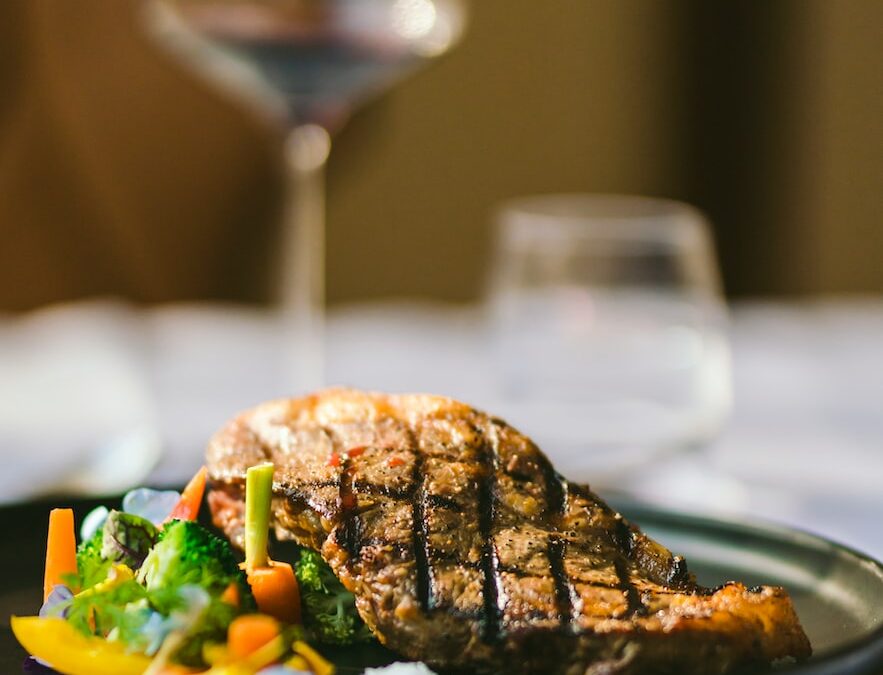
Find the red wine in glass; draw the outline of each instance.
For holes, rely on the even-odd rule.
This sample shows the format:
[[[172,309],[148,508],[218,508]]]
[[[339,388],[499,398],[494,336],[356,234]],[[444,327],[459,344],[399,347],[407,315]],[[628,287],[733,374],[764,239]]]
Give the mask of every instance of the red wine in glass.
[[[284,1],[176,0],[175,5],[186,24],[234,59],[246,64],[286,100],[296,124],[316,123],[331,131],[340,128],[356,105],[390,87],[430,58],[441,54],[452,45],[462,30],[463,8],[458,0],[290,0]]]
[[[281,112],[288,129],[285,151],[291,188],[275,262],[277,271],[276,300],[289,335],[290,394],[323,385],[324,245],[324,167],[331,146],[330,135],[344,125],[355,108],[455,45],[464,30],[466,9],[463,0],[154,0],[150,25],[160,41],[214,79],[229,84],[238,83],[239,92],[257,100],[261,109]]]

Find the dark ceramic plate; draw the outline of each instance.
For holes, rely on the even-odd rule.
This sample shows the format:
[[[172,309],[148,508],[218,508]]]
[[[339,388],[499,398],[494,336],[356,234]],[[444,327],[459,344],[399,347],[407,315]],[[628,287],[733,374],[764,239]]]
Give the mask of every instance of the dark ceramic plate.
[[[776,672],[809,675],[857,675],[883,672],[883,565],[859,553],[811,535],[770,525],[747,525],[670,512],[614,498],[611,503],[653,537],[688,559],[689,566],[703,585],[712,586],[732,579],[751,584],[771,584],[785,586],[794,600],[800,618],[814,648],[815,656],[803,664],[783,664]],[[64,502],[34,502],[0,508],[0,632],[0,673],[19,673],[25,654],[11,634],[8,616],[35,614],[39,606],[41,595],[42,560],[48,511],[53,506],[73,506],[78,519],[100,502],[110,506],[113,500],[94,501],[77,499]],[[355,649],[324,650],[343,672],[356,672],[362,667],[391,662],[395,656],[378,646]]]

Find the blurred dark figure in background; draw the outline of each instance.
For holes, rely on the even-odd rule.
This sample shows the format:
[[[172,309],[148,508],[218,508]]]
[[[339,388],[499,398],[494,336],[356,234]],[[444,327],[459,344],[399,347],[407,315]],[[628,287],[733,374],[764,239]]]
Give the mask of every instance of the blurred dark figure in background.
[[[883,4],[874,0],[663,0],[591,0],[563,3],[475,0],[468,37],[451,55],[358,115],[337,140],[329,175],[329,295],[332,302],[408,294],[467,301],[480,292],[492,206],[504,198],[523,193],[574,191],[643,193],[686,199],[706,210],[716,226],[726,283],[730,294],[883,292],[883,45]],[[135,1],[91,0],[5,0],[0,8],[0,309],[17,310],[84,295],[115,294],[146,302],[209,298],[255,301],[266,297],[280,185],[276,135],[231,102],[185,73],[142,33]]]

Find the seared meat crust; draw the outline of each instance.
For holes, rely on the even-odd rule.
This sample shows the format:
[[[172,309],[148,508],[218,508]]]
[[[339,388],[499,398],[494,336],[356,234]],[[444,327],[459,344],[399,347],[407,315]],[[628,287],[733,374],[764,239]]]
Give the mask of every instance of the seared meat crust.
[[[393,396],[337,388],[299,399],[268,402],[235,418],[211,440],[207,456],[213,488],[209,498],[215,521],[237,545],[242,541],[242,488],[247,467],[266,461],[274,462],[274,522],[276,535],[319,550],[346,587],[354,592],[359,612],[383,644],[406,656],[439,667],[487,672],[592,674],[633,673],[725,673],[740,665],[766,663],[785,657],[806,658],[811,649],[785,590],[772,587],[747,588],[734,582],[713,590],[697,586],[683,559],[648,538],[585,487],[565,481],[530,440],[503,422],[450,399],[423,395]]]

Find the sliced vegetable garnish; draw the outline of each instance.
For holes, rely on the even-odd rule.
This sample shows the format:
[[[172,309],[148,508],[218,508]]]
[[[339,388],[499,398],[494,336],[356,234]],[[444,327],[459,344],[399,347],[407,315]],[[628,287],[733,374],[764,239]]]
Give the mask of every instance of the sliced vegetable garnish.
[[[177,519],[180,520],[195,520],[198,515],[202,501],[206,485],[207,475],[207,469],[204,465],[194,476],[181,494],[181,498],[172,510],[167,520]]]
[[[300,595],[296,577],[291,566],[287,563],[271,561],[268,554],[268,541],[272,495],[273,464],[267,463],[248,468],[246,477],[245,553],[246,559],[244,567],[248,575],[248,580],[260,611],[270,615],[282,621],[292,623],[300,620]]]
[[[272,492],[272,482],[274,467],[270,462],[248,468],[246,476],[245,552],[246,559],[245,564],[249,572],[254,569],[268,566],[268,541]]]
[[[289,623],[300,623],[300,598],[299,587],[292,566],[285,562],[269,561],[267,567],[257,567],[248,572],[248,581],[255,598],[258,608],[263,612],[281,621]]]
[[[296,655],[303,657],[309,665],[311,671],[317,675],[333,675],[334,671],[334,667],[304,641],[298,640],[293,643],[292,648]]]
[[[77,549],[76,558],[80,589],[85,589],[99,583],[105,579],[112,564],[110,560],[104,559],[101,554],[103,538],[103,529],[98,529],[90,539],[82,541]]]
[[[239,583],[242,590],[247,591],[244,576],[229,545],[204,527],[192,521],[173,521],[164,528],[157,543],[150,551],[138,573],[139,581],[145,585],[148,591],[174,590],[183,585],[198,585],[213,594],[221,595],[232,582]]]
[[[240,598],[240,590],[238,582],[231,582],[220,597],[220,600],[234,607],[239,607],[241,601]]]
[[[260,614],[251,614],[238,617],[232,621],[229,628],[227,645],[230,659],[243,659],[264,646],[280,634],[280,627],[278,622],[271,617]]]
[[[66,675],[182,675],[189,672],[210,675],[254,675],[259,672],[331,674],[334,668],[300,639],[314,634],[300,625],[301,599],[297,573],[290,564],[269,559],[268,543],[271,515],[273,464],[263,464],[248,471],[246,502],[246,562],[240,565],[229,543],[195,521],[206,488],[206,470],[201,469],[182,493],[137,489],[125,496],[123,511],[93,509],[80,531],[85,537],[77,549],[71,509],[55,509],[50,515],[43,604],[39,617],[12,618],[13,631],[38,664],[44,662]],[[344,621],[332,629],[342,644],[356,636],[358,619],[350,599],[323,561],[322,573],[330,575],[327,587],[318,575],[319,563],[314,561],[313,573],[326,609]],[[321,620],[334,622],[330,614]]]
[[[141,675],[149,666],[152,659],[140,654],[128,653],[124,645],[117,642],[110,642],[101,638],[84,636],[65,620],[60,618],[12,617],[10,623],[16,638],[31,655],[45,662],[66,675]]]
[[[122,510],[127,513],[137,515],[150,521],[158,527],[168,519],[172,511],[181,499],[181,495],[177,491],[171,490],[160,491],[148,488],[137,488],[127,493],[122,500]]]
[[[69,509],[53,509],[50,513],[44,579],[44,601],[48,599],[55,585],[63,585],[68,577],[77,575],[76,540],[75,536],[73,511]]]
[[[124,583],[134,579],[134,574],[132,570],[124,564],[119,564],[112,567],[106,579],[92,587],[82,591],[74,596],[78,598],[86,598],[103,593],[118,587]]]
[[[102,538],[101,557],[107,560],[124,563],[134,570],[140,568],[147,555],[158,539],[159,531],[150,521],[139,516],[114,510],[110,512],[102,528]]]
[[[311,673],[310,666],[306,659],[299,655],[295,655],[286,660],[284,668],[296,671],[294,672],[303,673],[301,672]],[[284,671],[284,675],[289,675],[290,670]],[[273,671],[271,671],[272,675],[278,675]]]
[[[69,603],[65,617],[69,624],[84,635],[106,637],[112,635],[123,638],[127,643],[140,632],[143,623],[147,620],[147,616],[125,611],[128,606],[134,606],[145,598],[146,593],[142,586],[135,581],[133,572],[124,565],[116,565],[110,571],[106,580],[74,596]]]
[[[61,616],[63,619],[67,612],[70,602],[74,595],[70,588],[65,585],[56,585],[39,610],[39,617]]]
[[[310,675],[309,665],[301,656],[295,656],[286,661],[284,665],[274,665],[260,671],[260,675]]]
[[[287,647],[280,635],[274,638],[269,642],[252,653],[241,662],[243,669],[243,673],[247,672],[258,671],[277,662],[287,652]]]

